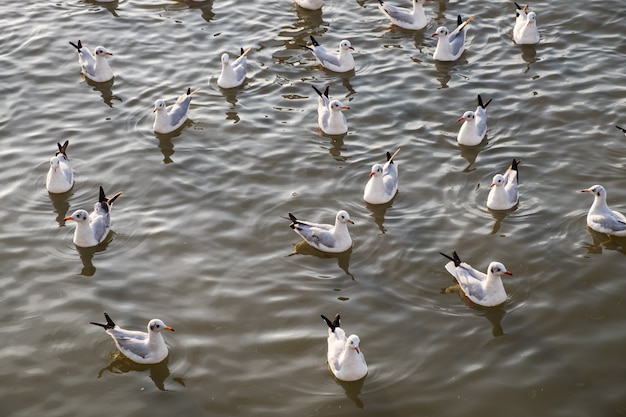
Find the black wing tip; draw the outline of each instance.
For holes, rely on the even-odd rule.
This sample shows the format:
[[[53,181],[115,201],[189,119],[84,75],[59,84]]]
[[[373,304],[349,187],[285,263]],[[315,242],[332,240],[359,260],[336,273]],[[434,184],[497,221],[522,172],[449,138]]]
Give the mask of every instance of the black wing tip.
[[[310,35],[310,39],[314,47],[315,46],[319,46],[319,44],[312,35]]]
[[[103,188],[101,184],[99,187],[99,202],[102,203],[106,203],[107,201],[107,199]]]
[[[457,17],[457,26],[460,26],[462,23],[462,16],[459,14]]]
[[[76,48],[78,52],[81,52],[82,46],[82,44],[80,40],[78,40],[78,44],[76,44],[71,41],[69,41],[70,45],[71,45],[75,48]]]
[[[383,0],[378,0],[379,4],[382,6],[384,6],[384,4]]]
[[[512,160],[511,169],[517,171],[518,169],[518,164],[522,161],[515,159],[517,158],[513,158]]]
[[[514,1],[514,3],[517,9],[521,9],[519,10],[523,9],[518,3]]]
[[[121,196],[124,193],[121,191],[119,192],[118,192],[113,196],[107,199],[107,202],[109,206],[111,206],[117,198]]]
[[[297,222],[298,222],[297,218],[290,212],[288,214],[289,218],[286,220],[290,220],[292,223],[288,226],[291,228],[295,230]]]
[[[321,313],[321,317],[331,330],[333,333],[337,327],[340,327],[340,314],[336,314],[333,321],[332,321],[322,314]]]
[[[450,260],[454,262],[455,266],[459,266],[461,263],[462,262],[460,258],[455,250],[452,251],[452,256],[450,256],[442,252],[439,252],[441,255]]]
[[[390,161],[392,162],[389,162],[392,163],[394,162],[392,161],[391,160],[392,155],[391,154],[391,153],[387,151],[386,154],[387,161]]]
[[[244,52],[244,48],[240,47],[240,56],[242,56],[243,55],[245,51]]]
[[[626,134],[626,129],[623,128],[617,125],[615,125],[616,128],[620,130]]]
[[[486,103],[484,103],[480,94],[477,95],[478,100],[478,104],[481,108],[485,109],[491,102],[493,99],[494,98],[489,99]]]
[[[67,158],[67,154],[66,154],[68,146],[69,146],[69,140],[66,140],[62,145],[58,142],[57,141],[58,150],[56,154],[57,155],[62,154],[66,156]]]
[[[188,86],[187,93],[185,94],[190,95],[191,93],[191,88],[189,87]]]
[[[102,327],[106,330],[116,327],[116,325],[110,317],[105,311],[104,314],[106,320],[106,324],[103,324],[94,322],[90,322],[90,324],[96,325]]]

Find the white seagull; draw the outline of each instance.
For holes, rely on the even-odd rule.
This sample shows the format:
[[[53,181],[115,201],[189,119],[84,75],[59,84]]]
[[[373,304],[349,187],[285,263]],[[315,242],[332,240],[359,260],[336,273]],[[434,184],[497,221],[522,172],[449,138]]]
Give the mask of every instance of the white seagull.
[[[474,112],[470,111],[465,112],[457,121],[464,121],[458,133],[457,142],[462,145],[469,146],[475,146],[481,143],[486,133],[487,127],[487,119],[486,108],[493,99],[489,99],[484,105],[480,95],[478,95],[478,106]]]
[[[161,332],[164,330],[174,331],[174,329],[166,325],[161,319],[153,319],[149,321],[147,328],[148,332],[126,330],[121,328],[115,324],[106,312],[104,314],[107,324],[102,324],[90,321],[90,323],[104,328],[107,334],[111,336],[120,352],[133,361],[140,364],[156,364],[162,362],[168,355],[168,348],[165,343]]]
[[[328,85],[323,93],[314,86],[312,87],[318,93],[318,126],[326,135],[341,135],[347,133],[348,128],[346,119],[342,111],[351,107],[342,104],[339,100],[329,100],[329,89]]]
[[[387,161],[384,165],[376,164],[373,165],[370,172],[370,178],[365,187],[363,198],[368,204],[384,204],[390,201],[396,195],[398,188],[398,167],[394,160],[400,149],[399,149],[392,155],[387,151]]]
[[[69,140],[66,140],[63,145],[57,142],[58,150],[54,156],[50,160],[50,166],[46,180],[46,188],[49,193],[64,193],[70,190],[74,184],[74,174],[69,162],[67,155],[67,148],[69,144]]]
[[[295,3],[299,6],[305,9],[312,10],[318,10],[322,8],[323,2],[322,0],[295,0]]]
[[[155,101],[155,105],[153,111],[155,114],[155,118],[153,126],[153,130],[157,133],[170,133],[178,129],[187,119],[187,114],[193,94],[195,94],[199,89],[199,88],[193,91],[188,87],[186,94],[181,95],[173,105],[167,107],[164,100],[160,99]]]
[[[353,57],[350,51],[354,49],[351,45],[350,41],[346,40],[342,40],[339,44],[339,49],[338,53],[328,51],[316,41],[314,37],[310,36],[312,47],[306,46],[304,47],[312,51],[320,64],[324,67],[335,72],[347,72],[355,69],[355,65]]]
[[[487,307],[498,306],[506,301],[507,295],[501,280],[501,275],[512,275],[501,262],[492,262],[490,263],[486,274],[475,269],[470,265],[461,261],[456,251],[452,251],[452,257],[440,252],[439,253],[451,261],[445,265],[446,270],[455,278],[466,297],[470,299],[475,304]]]
[[[610,235],[621,236],[626,236],[626,218],[623,214],[610,209],[606,201],[607,193],[605,189],[602,185],[594,185],[581,191],[584,192],[593,193],[594,197],[594,201],[587,215],[587,225],[592,229],[598,232]]]
[[[77,210],[70,216],[64,217],[66,221],[72,220],[76,222],[76,228],[74,234],[73,241],[77,247],[92,247],[97,245],[104,241],[110,232],[110,214],[113,202],[123,193],[119,192],[110,198],[106,197],[102,186],[100,186],[99,193],[99,201],[95,203],[93,212],[89,214],[86,210]]]
[[[442,26],[437,28],[436,32],[432,34],[433,37],[438,36],[438,42],[433,56],[434,60],[443,61],[456,61],[462,54],[465,48],[466,27],[476,16],[472,16],[463,23],[460,14],[457,18],[457,28],[450,33],[447,28]]]
[[[332,322],[322,314],[321,317],[328,326],[327,351],[327,357],[328,365],[332,373],[338,380],[345,381],[356,381],[365,377],[368,371],[367,365],[364,356],[359,347],[360,341],[359,337],[353,334],[347,337],[344,331],[340,326],[340,316],[338,313]]]
[[[319,250],[324,252],[335,253],[341,253],[347,251],[352,245],[352,241],[347,224],[354,224],[349,215],[345,210],[339,210],[336,215],[335,224],[320,224],[307,221],[298,220],[292,213],[288,213],[291,222],[290,227],[310,245]]]
[[[106,55],[112,55],[112,53],[103,46],[96,47],[93,54],[87,49],[83,47],[81,42],[79,39],[77,45],[72,42],[68,42],[78,51],[79,63],[81,67],[81,70],[86,77],[95,82],[106,82],[112,79],[114,75],[106,59]]]
[[[514,1],[516,8],[516,19],[513,34],[515,43],[520,44],[538,44],[540,39],[536,21],[536,16],[535,12],[531,12],[527,13],[528,5],[522,7]]]
[[[247,60],[246,55],[250,52],[252,48],[248,48],[245,52],[241,47],[241,52],[239,57],[231,63],[228,53],[221,54],[221,59],[222,69],[217,81],[219,87],[226,89],[237,87],[244,83],[246,76],[246,68]]]
[[[392,23],[402,28],[410,30],[418,30],[422,29],[427,25],[427,21],[423,6],[425,2],[431,0],[412,0],[413,4],[413,9],[411,10],[386,3],[382,0],[378,0],[379,2],[378,8],[387,16]]]
[[[487,207],[492,210],[507,210],[512,208],[517,205],[519,200],[518,187],[518,162],[514,157],[512,163],[504,174],[496,174],[493,178],[487,200]]]

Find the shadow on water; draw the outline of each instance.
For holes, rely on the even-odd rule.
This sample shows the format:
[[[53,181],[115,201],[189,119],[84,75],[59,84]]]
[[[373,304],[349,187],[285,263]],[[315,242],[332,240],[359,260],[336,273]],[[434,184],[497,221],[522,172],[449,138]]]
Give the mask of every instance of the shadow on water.
[[[512,208],[508,210],[492,210],[487,207],[487,211],[491,214],[495,221],[490,234],[494,235],[498,233],[501,227],[502,222],[509,214],[517,209],[518,205],[517,205]]]
[[[100,1],[96,0],[84,0],[86,4],[96,5],[101,7],[105,9],[109,12],[115,17],[120,17],[117,13],[117,9],[119,4],[119,0],[116,0],[105,2]]]
[[[480,152],[485,146],[487,142],[487,138],[486,135],[482,142],[476,146],[468,146],[462,145],[457,143],[458,148],[459,147],[462,157],[467,160],[468,164],[466,168],[462,172],[471,172],[475,170],[474,165],[476,161],[477,157]]]
[[[348,150],[344,145],[344,139],[347,134],[337,135],[327,135],[322,132],[319,128],[319,134],[326,138],[330,139],[330,145],[327,149],[330,154],[336,161],[341,162],[346,162],[349,158],[345,156],[342,156],[341,152]]]
[[[240,118],[237,111],[236,112],[237,95],[243,88],[248,81],[244,81],[244,83],[240,86],[233,88],[226,89],[220,88],[219,89],[226,100],[231,106],[230,111],[226,111],[226,120],[232,120],[235,124],[239,122]]]
[[[65,218],[70,208],[69,198],[73,195],[72,189],[67,192],[61,194],[49,193],[48,194],[53,206],[54,210],[56,213],[56,220],[60,227],[65,225]]]
[[[394,201],[398,193],[387,203],[383,204],[371,204],[366,202],[366,207],[371,213],[372,218],[373,217],[374,221],[377,225],[382,234],[386,234],[386,230],[383,224],[385,219],[384,217],[388,208],[392,207]]]
[[[215,15],[212,11],[213,4],[213,0],[200,1],[198,0],[185,0],[183,1],[179,1],[185,4],[191,9],[197,9],[201,11],[201,15],[203,19],[207,22],[209,22],[213,19]]]
[[[121,97],[112,94],[112,89],[115,79],[114,78],[106,82],[95,82],[83,76],[87,84],[92,87],[93,91],[99,91],[103,100],[108,106],[112,108],[113,106],[112,100],[122,102]]]
[[[154,132],[155,137],[159,140],[159,148],[163,156],[163,163],[167,164],[175,162],[170,157],[175,153],[174,148],[173,139],[181,135],[184,129],[189,126],[193,124],[193,122],[191,119],[187,119],[176,131],[166,134]]]
[[[132,361],[119,352],[115,352],[110,355],[112,359],[109,365],[101,369],[98,374],[98,378],[101,378],[105,371],[107,371],[113,374],[124,374],[132,371],[139,372],[149,371],[150,378],[158,389],[162,391],[166,391],[165,384],[166,379],[170,376],[170,371],[168,367],[169,357],[168,357],[160,363],[152,365],[140,364]],[[186,381],[182,378],[173,378],[171,379],[184,387]]]
[[[536,46],[534,45],[519,45],[519,49],[521,50],[521,56],[524,61],[529,64],[527,67],[527,72],[530,68],[530,64],[532,64],[538,61],[536,57]]]
[[[320,258],[333,258],[337,259],[338,265],[342,270],[354,280],[356,279],[353,274],[349,270],[349,264],[350,258],[352,251],[352,247],[346,251],[339,253],[329,253],[321,251],[308,244],[306,241],[302,241],[296,244],[295,243],[292,253],[287,256],[300,255],[305,255],[314,256]]]
[[[586,226],[586,230],[592,239],[592,243],[585,242],[583,245],[589,254],[602,254],[603,249],[616,251],[626,255],[626,237],[613,236],[598,232],[592,229],[588,226]]]
[[[468,298],[464,294],[458,283],[445,288],[442,288],[441,293],[456,293],[465,303],[468,307],[477,312],[476,316],[483,316],[490,322],[492,334],[496,338],[505,334],[500,322],[506,314],[504,306],[506,302],[498,306],[490,307],[486,307],[475,304]]]
[[[315,10],[311,10],[305,9],[295,4],[294,1],[294,8],[296,12],[298,19],[297,27],[303,27],[313,29],[317,28],[322,26],[324,22],[322,16],[322,9]]]
[[[343,381],[334,378],[337,384],[342,386],[344,390],[347,397],[355,403],[356,407],[360,409],[364,409],[364,404],[359,397],[366,378],[366,376],[359,380],[351,382]]]
[[[93,258],[96,253],[100,252],[104,252],[107,248],[109,244],[113,239],[114,232],[110,232],[106,239],[98,245],[93,247],[83,247],[75,246],[80,257],[83,266],[80,275],[87,276],[93,276],[97,270],[93,264]]]

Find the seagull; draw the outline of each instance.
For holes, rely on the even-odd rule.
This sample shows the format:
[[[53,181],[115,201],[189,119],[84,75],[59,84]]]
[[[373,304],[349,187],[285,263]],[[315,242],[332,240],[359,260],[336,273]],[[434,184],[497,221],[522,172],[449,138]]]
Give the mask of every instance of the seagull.
[[[93,212],[89,214],[86,210],[77,210],[70,216],[64,217],[66,221],[71,220],[76,221],[76,227],[73,240],[76,246],[83,247],[93,247],[103,242],[110,232],[110,213],[113,202],[123,193],[121,192],[116,193],[113,197],[107,198],[101,185],[99,191],[99,201],[95,203]]]
[[[252,48],[249,48],[244,52],[243,48],[241,48],[240,56],[234,61],[231,64],[229,60],[229,55],[225,53],[221,55],[222,69],[217,81],[219,87],[226,89],[237,87],[244,83],[246,76],[246,68],[247,60],[246,56]]]
[[[518,187],[518,162],[514,157],[511,165],[504,174],[496,174],[493,178],[487,200],[487,207],[492,210],[507,210],[512,208],[517,205],[519,200]]]
[[[486,108],[493,99],[489,99],[484,105],[480,95],[478,95],[478,106],[474,112],[470,111],[465,112],[462,117],[459,118],[458,121],[465,121],[458,132],[457,141],[460,145],[470,146],[475,146],[481,143],[486,133],[487,127],[487,121]]]
[[[619,236],[626,236],[626,218],[623,214],[610,209],[606,201],[607,193],[605,189],[602,185],[594,185],[586,189],[582,190],[582,192],[594,193],[594,201],[587,215],[587,225],[592,229],[598,232],[610,235]]]
[[[312,10],[317,10],[321,9],[323,3],[322,0],[295,0],[295,3],[299,6],[305,9]]]
[[[625,129],[621,127],[616,125],[615,127],[623,132],[625,135],[626,137],[626,129]]]
[[[501,262],[491,262],[489,265],[487,275],[475,269],[470,265],[462,261],[454,250],[451,257],[441,252],[439,253],[451,261],[445,265],[446,270],[453,276],[459,284],[466,297],[470,299],[475,304],[487,307],[497,306],[505,302],[507,297],[506,293],[501,280],[501,275],[512,275]]]
[[[156,133],[170,133],[178,129],[187,119],[187,114],[192,96],[199,90],[199,88],[193,91],[188,87],[186,94],[181,95],[173,105],[166,107],[165,101],[161,99],[155,101],[155,105],[153,111],[155,114],[155,119],[153,129]]]
[[[327,357],[328,365],[332,373],[338,380],[345,381],[356,381],[365,377],[368,371],[367,365],[364,356],[359,347],[360,341],[359,337],[353,334],[347,337],[344,331],[340,326],[340,316],[338,313],[332,322],[322,314],[321,317],[328,326],[328,337],[327,342],[328,346]]]
[[[535,12],[531,12],[527,13],[528,5],[522,7],[514,1],[516,8],[516,20],[513,32],[514,41],[518,44],[538,44],[540,39],[536,21],[536,16]]]
[[[456,61],[462,54],[465,48],[466,27],[476,16],[472,16],[464,22],[459,14],[457,20],[457,25],[456,29],[449,33],[447,27],[440,26],[432,36],[438,36],[438,42],[433,57],[435,60],[442,61]]]
[[[86,77],[95,82],[106,82],[112,79],[114,75],[106,59],[106,55],[114,55],[102,45],[95,48],[93,55],[87,48],[83,48],[81,41],[79,39],[77,45],[72,42],[69,42],[73,47],[77,49],[81,70]]]
[[[323,67],[335,72],[347,72],[355,69],[354,59],[350,51],[354,49],[351,45],[350,41],[346,40],[342,40],[339,44],[339,53],[329,52],[315,40],[314,36],[310,36],[312,47],[306,46],[305,47],[313,52],[316,58]]]
[[[413,4],[413,9],[411,10],[387,4],[382,0],[378,0],[379,2],[378,8],[389,18],[392,23],[402,28],[410,30],[419,30],[424,28],[427,24],[427,20],[425,15],[423,6],[425,2],[431,0],[412,0]]]
[[[120,352],[133,361],[140,364],[156,364],[162,362],[168,355],[168,348],[161,333],[164,330],[174,331],[174,329],[166,325],[161,319],[154,319],[150,320],[147,327],[148,333],[122,329],[113,322],[109,315],[105,311],[106,324],[91,322],[90,323],[104,328],[107,334],[111,336]]]
[[[365,187],[363,198],[368,204],[384,204],[390,201],[396,195],[398,188],[398,166],[393,162],[400,149],[399,149],[392,155],[387,151],[387,161],[384,165],[374,164],[371,169],[370,178]]]
[[[63,145],[57,142],[58,150],[55,155],[50,160],[50,166],[46,180],[46,188],[49,193],[64,193],[70,190],[74,184],[74,174],[69,162],[67,155],[67,148],[69,144],[69,140],[66,140]]]
[[[329,100],[329,89],[328,85],[323,93],[314,86],[313,87],[319,96],[318,99],[318,124],[323,133],[330,135],[341,135],[347,133],[348,128],[346,119],[342,111],[346,109],[350,109],[350,107],[342,104],[339,100]]]
[[[345,210],[339,210],[336,215],[335,224],[320,224],[307,221],[298,220],[292,213],[288,213],[291,222],[290,227],[310,245],[319,250],[324,252],[335,253],[341,253],[347,251],[352,245],[352,240],[348,230],[347,223],[354,224],[349,215]]]

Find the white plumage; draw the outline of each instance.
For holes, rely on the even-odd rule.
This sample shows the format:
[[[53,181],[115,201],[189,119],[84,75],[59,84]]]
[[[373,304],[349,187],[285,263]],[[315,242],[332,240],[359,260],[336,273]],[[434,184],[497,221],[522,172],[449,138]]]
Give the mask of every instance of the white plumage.
[[[347,337],[344,331],[340,326],[340,316],[338,313],[332,322],[322,314],[321,317],[328,326],[327,351],[327,359],[329,368],[334,376],[338,379],[344,381],[356,381],[365,377],[368,371],[367,365],[363,354],[360,349],[360,340],[358,336],[353,334]]]

